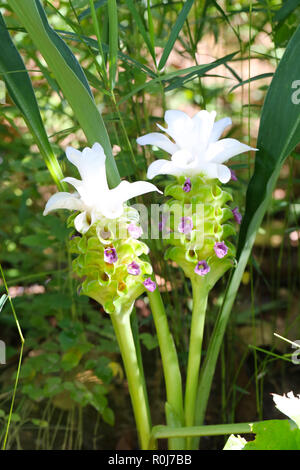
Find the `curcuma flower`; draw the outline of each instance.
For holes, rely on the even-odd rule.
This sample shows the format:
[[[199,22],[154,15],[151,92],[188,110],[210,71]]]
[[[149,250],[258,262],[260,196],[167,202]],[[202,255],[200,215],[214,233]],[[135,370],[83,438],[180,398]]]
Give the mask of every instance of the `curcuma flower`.
[[[160,174],[167,174],[177,176],[185,176],[190,177],[194,175],[201,175],[210,179],[217,179],[222,183],[226,183],[231,179],[232,174],[229,168],[223,164],[231,158],[249,150],[258,150],[231,138],[226,138],[219,140],[225,129],[232,124],[231,118],[224,118],[215,122],[216,111],[209,112],[205,110],[200,111],[192,118],[182,111],[174,110],[168,110],[165,114],[165,121],[168,125],[167,130],[158,124],[159,128],[168,134],[174,140],[172,141],[165,135],[157,132],[148,134],[138,138],[137,143],[141,145],[152,145],[162,149],[171,154],[171,161],[161,159],[154,162],[149,166],[147,176],[150,180]],[[183,190],[188,191],[189,183],[185,183],[187,189]]]
[[[46,204],[44,215],[56,209],[67,209],[81,212],[72,214],[69,218],[68,226],[75,228],[81,235],[71,235],[69,242],[70,251],[78,256],[73,261],[73,268],[77,275],[82,278],[80,293],[89,296],[101,304],[106,312],[112,314],[123,314],[130,313],[136,298],[146,290],[153,291],[156,287],[155,283],[151,280],[152,266],[140,257],[149,253],[147,245],[138,239],[142,234],[142,230],[139,224],[139,213],[132,207],[127,206],[126,201],[136,196],[158,190],[152,183],[140,181],[132,183],[123,180],[115,189],[109,189],[106,177],[105,164],[106,157],[102,147],[99,143],[95,143],[92,148],[86,148],[81,152],[70,147],[66,151],[68,160],[78,168],[82,180],[68,177],[63,180],[75,186],[75,193],[60,192],[53,195]]]
[[[104,217],[108,219],[115,219],[121,216],[124,211],[124,203],[128,200],[135,197],[149,192],[156,191],[160,192],[155,185],[148,182],[140,181],[132,183],[123,180],[116,188],[109,189],[106,176],[105,163],[106,157],[102,147],[99,143],[95,143],[92,148],[87,147],[81,152],[71,147],[67,147],[66,154],[69,161],[76,166],[81,176],[81,180],[71,177],[62,179],[73,186],[77,190],[74,193],[60,192],[53,195],[48,201],[43,214],[46,215],[50,212],[59,209],[65,209],[81,211],[74,220],[74,224],[77,231],[81,233],[86,233],[94,223]]]

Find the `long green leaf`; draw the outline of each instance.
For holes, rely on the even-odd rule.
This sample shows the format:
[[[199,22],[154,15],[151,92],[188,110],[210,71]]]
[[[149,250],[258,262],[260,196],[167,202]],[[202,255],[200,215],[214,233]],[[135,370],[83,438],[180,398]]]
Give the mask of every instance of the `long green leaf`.
[[[117,7],[116,0],[108,0],[108,7],[109,29],[109,76],[110,86],[112,90],[114,88],[117,69],[118,44],[118,20]]]
[[[198,392],[198,403],[196,421],[197,426],[203,421],[218,356],[222,343],[226,327],[235,298],[258,230],[270,202],[272,193],[282,165],[284,161],[300,140],[300,118],[299,105],[293,104],[292,97],[293,90],[292,85],[300,77],[300,28],[299,26],[289,43],[272,80],[263,108],[257,145],[259,149],[256,156],[254,173],[248,188],[246,200],[246,213],[241,228],[238,247],[238,263],[230,282],[223,305],[215,326],[201,374]]]
[[[142,19],[133,1],[134,0],[125,0],[128,8],[133,17],[140,32],[143,38],[154,61],[155,62],[156,61],[155,56],[155,51],[150,39],[146,30]]]
[[[190,81],[196,76],[203,76],[206,72],[215,68],[222,64],[226,63],[232,59],[236,53],[235,52],[221,58],[211,63],[198,65],[168,73],[155,78],[132,89],[131,92],[124,96],[119,102],[120,104],[124,102],[131,97],[143,89],[149,87],[155,83],[162,82],[171,82],[171,84],[166,87],[164,91],[169,91],[173,89],[183,85],[186,81]],[[183,78],[179,76],[184,75]]]
[[[171,32],[159,63],[158,68],[160,71],[166,63],[171,51],[187,17],[194,2],[194,0],[187,0],[184,4],[182,9],[173,27]]]
[[[60,189],[64,189],[64,184],[62,184],[63,174],[58,162],[54,154],[47,136],[42,120],[32,84],[24,63],[7,30],[6,25],[0,12],[0,42],[1,46],[0,63],[0,73],[6,84],[7,89],[12,99],[21,112],[25,121],[35,140],[45,161],[51,175],[54,181]]]
[[[101,115],[96,105],[92,95],[85,75],[72,52],[60,37],[50,26],[39,0],[8,0],[8,3],[18,16],[37,48],[41,53],[52,71],[64,95],[72,108],[77,119],[87,138],[90,145],[97,141],[101,143],[107,156],[107,160],[106,164],[108,181],[111,186],[116,186],[120,180],[117,168],[112,153],[111,144]]]

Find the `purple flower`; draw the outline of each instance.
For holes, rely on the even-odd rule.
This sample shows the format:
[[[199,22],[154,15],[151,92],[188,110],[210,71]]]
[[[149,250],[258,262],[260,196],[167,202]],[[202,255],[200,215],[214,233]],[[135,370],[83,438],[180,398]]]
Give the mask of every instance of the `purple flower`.
[[[234,170],[230,169],[231,176],[231,180],[235,181],[239,181],[238,180],[236,176],[236,174]]]
[[[181,220],[181,221],[178,226],[178,231],[181,233],[187,234],[191,232],[193,228],[193,224],[192,219],[191,217],[183,217]]]
[[[233,209],[232,208],[232,212],[235,220],[238,224],[241,224],[242,218],[242,217],[238,209],[238,207],[237,207]]]
[[[161,220],[158,225],[159,231],[163,231],[166,227],[166,224],[168,220],[169,216],[169,215],[162,214],[162,216]],[[170,230],[167,231],[170,232]]]
[[[190,178],[187,178],[184,183],[183,187],[183,191],[186,192],[190,192],[191,190],[191,182]]]
[[[143,284],[148,291],[153,292],[156,288],[156,283],[153,281],[152,281],[150,277],[146,279],[143,283]]]
[[[194,272],[199,275],[203,276],[207,274],[210,270],[210,268],[205,260],[201,260],[203,261],[199,261],[196,266]]]
[[[218,258],[222,258],[226,255],[228,251],[228,247],[226,246],[224,242],[216,242],[214,246],[214,250],[216,255]]]
[[[141,236],[143,232],[141,227],[134,224],[135,223],[130,223],[127,228],[127,229],[130,234],[132,238],[137,239]]]
[[[139,264],[134,261],[132,263],[127,266],[127,270],[129,274],[131,274],[135,276],[140,274],[141,273],[141,269]]]
[[[104,251],[104,261],[110,264],[111,264],[115,263],[118,259],[117,253],[114,247],[106,247]]]

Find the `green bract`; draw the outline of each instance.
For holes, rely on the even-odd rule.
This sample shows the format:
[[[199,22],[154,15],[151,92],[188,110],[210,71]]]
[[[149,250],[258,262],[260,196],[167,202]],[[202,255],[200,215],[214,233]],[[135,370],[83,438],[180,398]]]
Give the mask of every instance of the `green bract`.
[[[133,208],[126,207],[122,216],[114,220],[103,218],[92,225],[88,231],[81,236],[74,233],[69,242],[71,252],[78,255],[73,262],[73,268],[76,274],[83,279],[80,293],[89,296],[101,304],[106,312],[110,314],[121,314],[130,313],[136,299],[145,289],[143,282],[153,272],[150,264],[140,258],[143,254],[148,254],[149,250],[146,244],[130,235],[128,227],[131,223],[138,224],[138,212]],[[105,250],[110,248],[114,250],[117,256],[116,262],[105,262]],[[128,272],[128,266],[136,263],[139,267],[140,273],[135,275]],[[69,226],[73,226],[74,214],[69,219]]]
[[[166,251],[165,258],[176,262],[184,271],[189,278],[197,279],[202,282],[210,289],[217,281],[235,262],[235,246],[227,240],[230,236],[234,236],[236,232],[234,225],[229,221],[234,217],[227,203],[232,200],[231,194],[221,188],[217,180],[206,179],[202,176],[196,176],[189,178],[190,190],[186,192],[183,188],[186,180],[182,175],[176,182],[167,186],[165,190],[165,196],[171,196],[166,205],[170,213],[170,237],[166,242],[171,245]],[[177,212],[192,221],[192,230],[188,233],[180,233],[178,225],[178,217],[174,208],[182,207],[182,211]],[[228,251],[222,258],[218,257],[214,249],[216,243],[226,242]],[[205,261],[210,269],[208,273],[202,276],[195,273],[196,266],[200,261]]]

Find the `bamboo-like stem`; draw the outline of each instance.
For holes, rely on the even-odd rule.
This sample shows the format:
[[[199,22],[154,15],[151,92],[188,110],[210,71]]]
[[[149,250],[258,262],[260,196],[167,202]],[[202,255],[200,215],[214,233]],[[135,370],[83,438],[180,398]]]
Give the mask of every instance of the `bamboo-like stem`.
[[[130,314],[128,313],[116,315],[112,314],[111,317],[112,322],[120,349],[128,383],[128,386],[135,418],[140,445],[142,450],[149,450],[151,431],[151,420],[149,412],[148,399],[146,394],[146,390],[143,377],[140,370],[133,336],[130,323]],[[155,444],[152,440],[151,449],[155,449]]]
[[[156,329],[161,356],[166,388],[167,403],[166,410],[166,416],[168,425],[178,427],[184,424],[183,402],[182,391],[182,381],[177,354],[173,338],[170,331],[167,318],[161,296],[157,288],[154,292],[148,294],[151,309]],[[185,439],[180,438],[170,438],[168,444],[170,450],[185,450]]]
[[[187,371],[184,406],[185,414],[185,425],[189,427],[193,426],[195,419],[195,412],[199,374],[201,358],[201,352],[206,311],[208,294],[209,291],[206,285],[201,283],[202,279],[192,279],[193,297],[193,307],[190,334],[189,351]],[[187,438],[187,448],[189,449],[193,448],[192,441],[190,437]]]

